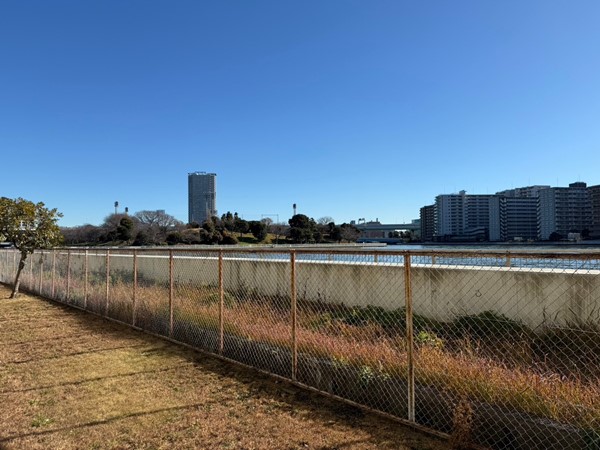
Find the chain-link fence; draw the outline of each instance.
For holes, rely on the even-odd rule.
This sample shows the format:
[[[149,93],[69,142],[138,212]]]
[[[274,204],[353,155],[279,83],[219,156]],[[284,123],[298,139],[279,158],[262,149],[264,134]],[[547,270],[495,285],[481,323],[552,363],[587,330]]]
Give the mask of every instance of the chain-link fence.
[[[295,249],[93,249],[41,250],[28,258],[22,276],[23,288],[291,380],[297,383],[448,435],[458,445],[476,444],[493,448],[600,449],[600,253],[508,253],[404,251],[347,251]],[[7,250],[0,252],[0,281],[11,284],[18,266],[19,253]]]

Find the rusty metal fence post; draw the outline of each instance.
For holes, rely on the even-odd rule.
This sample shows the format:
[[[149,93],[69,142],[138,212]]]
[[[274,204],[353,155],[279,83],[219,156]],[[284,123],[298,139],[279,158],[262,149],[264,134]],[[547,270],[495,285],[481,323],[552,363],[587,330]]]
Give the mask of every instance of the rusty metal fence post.
[[[138,271],[137,263],[138,265],[137,257],[138,255],[137,250],[133,250],[133,287],[132,310],[132,324],[134,327],[136,323],[137,301],[137,287],[138,282],[137,277],[137,269]]]
[[[71,259],[71,251],[67,249],[67,272],[66,293],[66,297],[65,299],[67,303],[69,302],[70,298],[70,293],[71,273],[70,267]]]
[[[219,249],[218,264],[218,272],[219,294],[219,354],[223,355],[224,345],[224,287],[223,264],[223,251]]]
[[[55,299],[55,288],[56,268],[56,254],[57,250],[53,250],[52,268],[51,289],[51,298]]]
[[[41,296],[42,293],[43,279],[43,267],[44,257],[44,253],[42,250],[40,258],[40,268],[39,287],[38,292]]]
[[[293,249],[290,253],[290,266],[291,282],[290,286],[291,302],[291,323],[292,345],[292,380],[296,381],[297,377],[298,357],[297,334],[297,301],[296,278],[296,253]]]
[[[105,316],[108,316],[109,306],[109,298],[110,276],[110,250],[107,249],[106,254],[106,261],[105,265],[106,271],[106,282],[105,303]]]
[[[174,280],[174,267],[173,250],[169,250],[169,337],[173,337],[173,302]]]
[[[89,278],[89,256],[88,249],[85,250],[84,259],[84,292],[83,305],[84,309],[87,309],[88,290]]]
[[[33,290],[34,286],[33,278],[34,280],[33,271],[33,261],[35,253],[35,251],[31,254],[29,268],[29,276],[27,282],[27,288]]]
[[[408,252],[404,254],[404,273],[405,295],[405,309],[406,329],[407,351],[407,368],[408,402],[407,406],[408,420],[414,423],[415,419],[415,385],[414,362],[413,310],[411,282],[411,256]]]

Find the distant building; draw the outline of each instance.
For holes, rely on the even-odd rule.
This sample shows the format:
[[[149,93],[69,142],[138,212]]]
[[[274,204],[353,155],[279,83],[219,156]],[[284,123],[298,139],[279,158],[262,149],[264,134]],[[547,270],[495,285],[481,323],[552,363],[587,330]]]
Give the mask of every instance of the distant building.
[[[463,228],[463,199],[465,192],[463,191],[459,194],[441,194],[436,197],[434,207],[434,234],[437,239],[462,234]]]
[[[459,241],[470,241],[487,240],[489,231],[489,204],[491,195],[468,195],[464,190],[456,194],[444,194],[436,196],[434,215],[435,230],[434,235],[435,240],[442,241],[454,240]]]
[[[590,231],[592,223],[592,218],[590,193],[585,182],[578,182],[569,184],[569,187],[556,187],[539,190],[538,225],[538,238],[542,240],[548,240],[554,232],[563,238],[567,237],[569,233],[580,233],[583,235]]]
[[[502,191],[495,193],[498,195],[506,197],[531,198],[538,198],[541,190],[550,188],[550,185],[533,185],[535,186],[520,187]]]
[[[490,218],[489,241],[498,241],[533,240],[537,239],[537,216],[538,198],[532,197],[509,197],[498,195],[490,199]]]
[[[539,185],[512,189],[499,192],[490,200],[489,221],[489,241],[498,241],[535,240],[538,234],[537,225],[537,215],[539,191],[550,188],[550,186],[545,185]]]
[[[478,234],[475,230],[485,230],[486,236],[489,229],[489,205],[490,199],[494,196],[490,195],[464,195],[464,232],[468,234]]]
[[[188,174],[188,223],[196,222],[200,224],[204,222],[210,217],[217,215],[216,204],[216,173],[194,172]]]
[[[435,205],[428,205],[420,208],[420,222],[421,240],[424,242],[429,242],[433,240],[435,232]]]
[[[431,239],[438,242],[501,241],[547,240],[551,238],[579,240],[589,238],[600,239],[600,185],[589,187],[583,182],[575,182],[566,187],[551,187],[547,185],[538,185],[515,188],[498,192],[494,195],[470,195],[463,190],[456,194],[440,194],[435,199],[435,204],[422,207],[420,211],[422,240],[426,241]],[[433,236],[431,236],[431,224],[433,220]]]
[[[590,195],[591,211],[590,238],[591,237],[595,239],[600,239],[600,184],[595,186],[588,187],[589,195]]]

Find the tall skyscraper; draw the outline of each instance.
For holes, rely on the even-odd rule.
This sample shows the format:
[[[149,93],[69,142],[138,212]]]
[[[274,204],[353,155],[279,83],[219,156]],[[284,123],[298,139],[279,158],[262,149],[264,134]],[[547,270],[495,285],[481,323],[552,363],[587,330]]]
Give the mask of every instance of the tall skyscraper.
[[[196,222],[200,224],[206,221],[209,217],[217,215],[216,204],[216,173],[194,172],[188,174],[188,223]]]

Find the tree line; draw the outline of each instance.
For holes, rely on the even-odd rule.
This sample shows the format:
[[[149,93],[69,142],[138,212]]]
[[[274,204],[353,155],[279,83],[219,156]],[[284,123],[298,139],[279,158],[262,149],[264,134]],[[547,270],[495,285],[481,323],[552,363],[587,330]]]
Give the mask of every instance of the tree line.
[[[145,210],[132,215],[124,214],[112,214],[106,217],[103,223],[98,226],[87,224],[81,226],[61,228],[66,245],[126,245],[139,246],[187,244],[192,245],[235,245],[241,242],[250,243],[300,243],[355,242],[361,233],[351,224],[336,225],[331,217],[322,217],[316,221],[303,214],[296,214],[287,223],[274,223],[269,217],[259,221],[242,219],[237,213],[228,212],[218,217],[211,217],[203,223],[191,223],[185,224],[162,210],[151,211]]]

